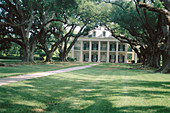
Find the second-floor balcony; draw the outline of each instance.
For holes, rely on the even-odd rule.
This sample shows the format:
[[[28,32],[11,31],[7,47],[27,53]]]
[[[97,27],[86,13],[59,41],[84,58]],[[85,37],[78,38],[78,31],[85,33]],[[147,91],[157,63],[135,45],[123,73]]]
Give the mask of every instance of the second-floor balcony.
[[[83,50],[89,50],[89,47],[84,47]]]
[[[101,47],[101,50],[106,51],[107,51],[107,47]]]
[[[110,51],[116,51],[116,48],[110,48]]]
[[[125,51],[125,49],[123,48],[119,48],[119,51]]]

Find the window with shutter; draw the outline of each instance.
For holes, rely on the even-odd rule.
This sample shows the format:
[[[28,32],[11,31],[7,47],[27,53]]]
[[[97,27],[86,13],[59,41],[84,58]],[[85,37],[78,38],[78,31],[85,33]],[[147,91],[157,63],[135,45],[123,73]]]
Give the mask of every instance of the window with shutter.
[[[125,45],[123,45],[123,51],[125,51]]]
[[[119,44],[118,49],[120,52],[120,46]]]
[[[113,50],[112,45],[111,43],[110,45],[110,51],[112,51]]]

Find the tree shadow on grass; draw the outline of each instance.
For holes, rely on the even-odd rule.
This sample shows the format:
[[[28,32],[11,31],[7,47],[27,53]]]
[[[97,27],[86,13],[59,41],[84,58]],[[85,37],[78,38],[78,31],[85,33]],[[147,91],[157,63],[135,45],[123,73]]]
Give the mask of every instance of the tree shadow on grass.
[[[42,109],[46,112],[53,112],[53,113],[57,112],[62,113],[122,113],[127,112],[131,113],[138,112],[170,112],[170,108],[165,105],[160,106],[156,105],[149,106],[143,105],[138,106],[138,105],[129,106],[128,104],[124,106],[123,105],[118,107],[115,103],[122,97],[130,97],[134,98],[138,97],[150,99],[155,98],[162,98],[166,96],[170,95],[170,91],[169,89],[170,82],[156,81],[131,80],[118,80],[120,79],[107,80],[104,78],[98,79],[98,75],[100,78],[100,74],[94,76],[94,73],[89,74],[89,71],[86,75],[87,70],[77,71],[69,72],[70,76],[65,76],[68,74],[59,74],[52,76],[44,77],[25,81],[17,83],[14,83],[14,85],[0,87],[0,112],[3,111],[7,113],[12,112],[19,113],[20,111],[25,112],[33,112],[32,109]],[[105,97],[117,97],[117,100],[109,100]],[[148,91],[147,88],[159,88],[159,90]],[[41,107],[41,105],[35,105],[34,102],[39,104],[43,104],[47,107]],[[105,75],[107,77],[112,75],[106,72]],[[161,95],[156,97],[150,93]],[[26,104],[27,102],[33,105]],[[20,104],[17,103],[20,102]],[[34,111],[37,112],[39,111]]]
[[[21,104],[23,103],[17,104],[12,102],[12,100],[0,99],[1,100],[0,103],[0,113],[21,113],[34,112],[30,110],[33,110],[34,107],[27,105]]]
[[[133,106],[129,106],[117,107],[115,106],[107,100],[100,98],[96,99],[98,100],[93,100],[96,101],[92,105],[85,108],[79,109],[74,109],[69,107],[71,103],[57,104],[54,105],[49,107],[48,109],[47,107],[47,112],[52,112],[52,113],[56,112],[63,113],[137,113],[141,112],[146,113],[166,113],[170,112],[170,108],[163,106],[137,106],[139,105]]]

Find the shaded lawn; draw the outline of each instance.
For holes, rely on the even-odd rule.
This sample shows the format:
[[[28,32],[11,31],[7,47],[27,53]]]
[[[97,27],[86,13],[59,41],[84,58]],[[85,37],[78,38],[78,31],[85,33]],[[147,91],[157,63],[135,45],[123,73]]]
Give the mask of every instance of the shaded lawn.
[[[79,66],[83,65],[87,65],[90,63],[86,63],[72,62],[59,62],[55,64],[54,64],[36,63],[38,64],[21,64],[23,63],[19,64],[18,63],[16,64],[12,64],[16,66],[12,67],[1,67],[0,65],[0,78],[2,78],[6,77],[19,75],[31,73],[42,72],[56,70],[65,68]],[[12,62],[13,60],[8,60],[9,62],[7,63],[10,63],[10,61]]]
[[[9,64],[10,63],[21,63],[21,60],[17,59],[0,59],[0,62]]]
[[[136,67],[132,65],[118,64],[102,64],[92,68],[75,71],[71,72],[56,74],[51,76],[24,81],[0,87],[0,112],[9,113],[13,112],[16,113],[22,112],[25,113],[32,112],[63,113],[135,113],[133,112],[142,113],[166,113],[170,112],[170,74],[165,74],[153,73],[152,70],[143,70],[131,69]]]

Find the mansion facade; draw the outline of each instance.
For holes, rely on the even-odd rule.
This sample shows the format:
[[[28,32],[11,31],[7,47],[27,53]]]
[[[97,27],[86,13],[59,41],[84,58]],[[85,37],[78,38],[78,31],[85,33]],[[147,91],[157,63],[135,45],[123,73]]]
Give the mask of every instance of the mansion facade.
[[[110,63],[108,62],[121,63],[128,63],[128,58],[129,55],[131,59],[129,59],[130,60],[135,60],[136,63],[137,61],[137,57],[136,53],[132,50],[128,44],[122,43],[112,36],[110,32],[106,30],[102,27],[101,27],[94,30],[90,31],[89,35],[87,36],[80,37],[76,43],[73,47],[71,53],[72,58],[77,58],[78,61],[83,62],[105,62]]]

